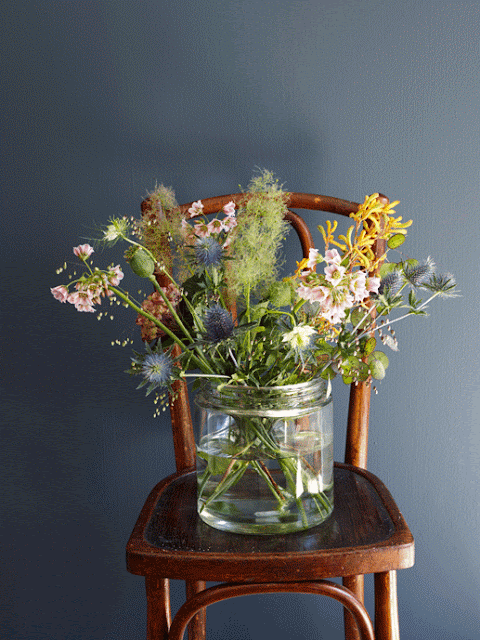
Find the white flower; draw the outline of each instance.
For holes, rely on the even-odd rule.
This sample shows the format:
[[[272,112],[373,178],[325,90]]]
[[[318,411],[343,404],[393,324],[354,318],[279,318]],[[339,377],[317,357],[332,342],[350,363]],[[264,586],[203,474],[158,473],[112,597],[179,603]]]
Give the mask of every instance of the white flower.
[[[119,219],[112,219],[110,224],[109,224],[104,232],[103,240],[107,242],[113,242],[121,238],[126,238],[129,227],[129,222],[124,218]]]
[[[316,329],[308,325],[298,325],[289,332],[284,335],[282,340],[289,343],[291,347],[298,351],[302,351],[312,346],[312,338],[317,335]]]

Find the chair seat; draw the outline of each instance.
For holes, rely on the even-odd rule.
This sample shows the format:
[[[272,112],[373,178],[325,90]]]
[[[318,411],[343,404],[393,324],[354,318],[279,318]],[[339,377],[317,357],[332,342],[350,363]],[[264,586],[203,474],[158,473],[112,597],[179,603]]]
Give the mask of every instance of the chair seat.
[[[222,532],[207,525],[198,517],[196,502],[196,476],[194,470],[172,475],[161,482],[153,489],[144,506],[127,546],[127,567],[131,573],[144,576],[153,575],[164,578],[215,581],[258,581],[261,575],[263,581],[276,580],[293,581],[297,579],[310,580],[389,571],[411,567],[414,562],[414,546],[413,537],[402,515],[385,486],[377,477],[363,469],[335,462],[334,489],[335,506],[332,515],[324,523],[305,531],[279,535],[245,535]]]

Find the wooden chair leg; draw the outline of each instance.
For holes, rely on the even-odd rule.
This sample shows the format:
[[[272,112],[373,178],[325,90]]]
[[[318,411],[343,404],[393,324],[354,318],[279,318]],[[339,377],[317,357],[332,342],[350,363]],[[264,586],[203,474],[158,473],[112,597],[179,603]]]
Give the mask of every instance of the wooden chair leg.
[[[375,636],[376,640],[399,640],[400,636],[399,631],[398,608],[396,571],[375,574]]]
[[[167,579],[161,579],[153,577],[146,577],[146,584],[147,606],[147,640],[167,640],[171,621],[169,582]]]
[[[195,616],[191,620],[188,625],[188,640],[205,640],[206,636],[206,608],[204,608],[199,610]],[[186,582],[186,596],[188,600],[201,591],[205,590],[206,585],[204,581],[198,581],[194,582]]]
[[[343,586],[349,589],[362,604],[364,603],[364,575],[358,575],[356,576],[343,577]],[[345,640],[361,640],[361,635],[356,622],[351,613],[345,608],[344,611],[344,620]]]

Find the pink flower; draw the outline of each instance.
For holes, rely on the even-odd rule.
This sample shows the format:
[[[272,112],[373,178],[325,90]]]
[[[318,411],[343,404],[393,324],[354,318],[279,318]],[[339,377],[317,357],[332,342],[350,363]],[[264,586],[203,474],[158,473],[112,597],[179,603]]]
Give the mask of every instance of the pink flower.
[[[237,220],[234,215],[228,215],[223,219],[222,223],[223,229],[228,232],[229,231],[237,225]]]
[[[69,293],[68,294],[68,290],[65,286],[61,285],[63,286],[58,286],[54,288],[51,288],[51,292],[55,299],[61,302],[61,303],[65,303],[67,300]]]
[[[299,297],[310,302],[323,302],[328,295],[329,291],[327,287],[321,286],[309,287],[303,284],[300,284],[297,289],[296,292]]]
[[[194,232],[196,236],[201,238],[204,237],[209,237],[211,232],[207,223],[203,221],[197,221],[195,224],[194,228]]]
[[[368,277],[366,280],[366,290],[370,293],[377,293],[380,285],[380,278],[378,277]]]
[[[321,316],[333,324],[339,323],[345,318],[346,312],[354,303],[354,298],[349,291],[347,287],[340,287],[328,289],[324,286],[325,298],[322,303]]]
[[[110,268],[107,272],[108,283],[113,286],[118,286],[119,282],[123,279],[124,275],[120,267],[120,265],[116,265],[115,267]]]
[[[194,202],[190,208],[188,210],[189,215],[190,213],[190,217],[194,217],[202,214],[203,210],[203,205],[201,201],[201,200]]]
[[[346,268],[341,266],[334,262],[331,262],[324,270],[326,277],[327,281],[331,282],[334,286],[340,283],[345,274]]]
[[[314,270],[316,266],[316,265],[321,259],[321,257],[317,249],[311,248],[310,247],[308,260],[304,266],[310,270]]]
[[[223,222],[216,218],[212,220],[207,224],[207,227],[209,231],[209,235],[213,233],[220,233],[223,229]]]
[[[363,271],[356,271],[352,276],[350,280],[350,289],[354,295],[355,302],[361,302],[364,298],[368,297],[368,292],[366,288],[366,273]]]
[[[345,312],[345,306],[342,304],[333,304],[322,311],[322,316],[328,321],[332,324],[336,324],[341,322],[345,317],[346,313]]]
[[[73,250],[74,254],[82,260],[86,260],[94,251],[93,247],[92,247],[88,244],[84,244],[73,248]]]
[[[235,202],[231,201],[224,205],[223,210],[224,211],[226,215],[230,217],[235,215]]]
[[[340,265],[341,261],[341,257],[337,250],[335,249],[330,249],[332,250],[327,250],[324,257],[326,262],[330,264],[332,263],[338,265]]]
[[[91,292],[87,290],[80,290],[76,291],[68,296],[68,302],[75,305],[76,309],[81,312],[95,312],[95,310],[91,303],[93,302],[92,297],[93,297]]]

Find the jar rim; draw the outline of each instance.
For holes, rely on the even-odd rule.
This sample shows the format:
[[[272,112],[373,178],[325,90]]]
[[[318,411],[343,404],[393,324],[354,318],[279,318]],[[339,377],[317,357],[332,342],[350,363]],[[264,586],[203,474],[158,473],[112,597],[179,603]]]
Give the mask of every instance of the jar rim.
[[[311,412],[312,407],[326,405],[332,401],[330,381],[319,378],[315,378],[309,381],[290,385],[280,385],[268,387],[259,387],[236,385],[214,385],[210,383],[204,384],[195,397],[195,402],[199,407],[226,410],[230,415],[248,413],[261,416],[267,409],[270,414],[287,415],[299,415]]]

